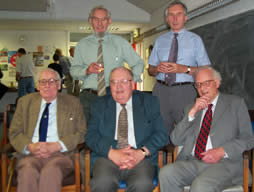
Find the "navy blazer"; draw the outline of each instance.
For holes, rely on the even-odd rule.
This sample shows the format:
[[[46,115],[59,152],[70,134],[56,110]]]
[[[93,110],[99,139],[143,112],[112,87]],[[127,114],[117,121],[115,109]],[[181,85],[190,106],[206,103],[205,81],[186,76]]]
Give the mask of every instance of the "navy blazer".
[[[146,146],[149,150],[152,156],[148,157],[154,165],[157,165],[157,151],[164,146],[168,144],[168,134],[161,116],[160,111],[159,103],[157,97],[150,95],[152,94],[145,93],[138,91],[134,91],[132,97],[134,129],[137,148],[141,148],[142,146]],[[107,95],[99,98],[91,107],[91,118],[88,124],[88,130],[85,139],[87,144],[92,151],[92,165],[98,157],[108,158],[108,153],[111,147],[116,148],[117,142],[114,138],[115,134],[116,122],[116,102],[113,100],[112,95]]]

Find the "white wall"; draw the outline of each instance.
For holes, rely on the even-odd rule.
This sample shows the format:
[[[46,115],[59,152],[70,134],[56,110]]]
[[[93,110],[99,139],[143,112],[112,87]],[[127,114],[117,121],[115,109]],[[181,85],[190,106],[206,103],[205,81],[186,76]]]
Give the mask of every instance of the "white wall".
[[[17,51],[17,49],[22,47],[26,49],[27,52],[36,52],[38,46],[42,46],[43,48],[44,55],[47,55],[51,58],[48,60],[44,60],[44,65],[41,67],[37,67],[35,68],[35,72],[36,74],[41,70],[47,67],[50,62],[51,64],[52,60],[52,55],[53,55],[56,48],[60,48],[62,49],[64,54],[68,56],[68,48],[69,36],[68,32],[60,31],[27,31],[1,30],[0,33],[0,49],[1,51],[4,47],[10,51]],[[15,77],[9,77],[9,73],[8,71],[4,71],[4,78],[0,81],[9,86],[11,81],[15,81]],[[24,37],[24,41],[20,40],[20,36]],[[12,66],[8,63],[8,67]]]
[[[50,0],[51,3],[47,12],[21,12],[15,11],[17,12],[0,11],[0,19],[20,19],[35,20],[33,19],[45,20],[49,19],[56,20],[83,20],[87,21],[90,10],[94,7],[99,5],[103,5],[107,8],[112,11],[112,19],[116,22],[120,22],[124,21],[141,23],[150,21],[150,14],[128,2],[125,0],[108,0],[104,1],[100,0],[71,0],[73,1],[67,0]]]

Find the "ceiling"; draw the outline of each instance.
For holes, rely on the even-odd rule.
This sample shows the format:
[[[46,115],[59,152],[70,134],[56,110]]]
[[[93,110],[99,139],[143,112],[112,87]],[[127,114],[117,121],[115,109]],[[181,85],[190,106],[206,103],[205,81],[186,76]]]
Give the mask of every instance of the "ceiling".
[[[112,18],[114,22],[111,26],[112,32],[119,33],[128,33],[136,28],[149,23],[151,15],[157,10],[167,5],[171,0],[71,0],[73,1],[65,0],[0,0],[0,29],[15,30],[65,30],[75,32],[92,32],[87,21],[87,16],[90,9],[96,5],[101,4],[112,11]],[[212,1],[213,0],[182,0],[190,10],[194,9]]]

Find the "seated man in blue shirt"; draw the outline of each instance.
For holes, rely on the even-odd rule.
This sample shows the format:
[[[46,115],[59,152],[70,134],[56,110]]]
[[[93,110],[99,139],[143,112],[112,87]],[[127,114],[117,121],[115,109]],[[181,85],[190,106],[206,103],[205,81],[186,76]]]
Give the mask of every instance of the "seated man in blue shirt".
[[[59,93],[58,91],[61,87],[61,82],[59,74],[52,69],[47,68],[40,73],[37,85],[39,92],[30,94],[20,98],[13,118],[9,132],[9,136],[10,142],[17,152],[17,183],[18,181],[17,191],[24,192],[57,192],[61,191],[62,181],[69,174],[73,171],[74,167],[71,155],[76,146],[80,143],[84,141],[84,136],[86,129],[86,121],[85,121],[81,105],[78,99],[73,96]]]

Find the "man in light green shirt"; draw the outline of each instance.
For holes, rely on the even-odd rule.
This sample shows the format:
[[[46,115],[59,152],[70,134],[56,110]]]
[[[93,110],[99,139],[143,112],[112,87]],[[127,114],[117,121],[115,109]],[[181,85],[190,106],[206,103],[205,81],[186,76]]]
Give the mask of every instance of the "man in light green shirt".
[[[144,62],[140,57],[134,50],[128,41],[119,36],[113,35],[106,32],[108,27],[111,23],[111,15],[109,11],[103,7],[99,6],[92,9],[89,16],[89,23],[93,28],[94,34],[82,39],[77,45],[75,50],[74,61],[71,67],[71,74],[74,79],[81,80],[83,81],[82,88],[81,86],[82,91],[80,94],[80,100],[83,105],[85,114],[88,121],[89,118],[90,103],[97,98],[97,77],[101,70],[100,63],[97,63],[97,59],[98,49],[99,44],[98,40],[102,39],[102,50],[104,67],[105,83],[106,87],[110,86],[109,85],[109,76],[111,71],[115,68],[120,66],[124,66],[124,62],[128,63],[131,68],[134,75],[134,81],[141,81],[140,76],[144,69]]]

